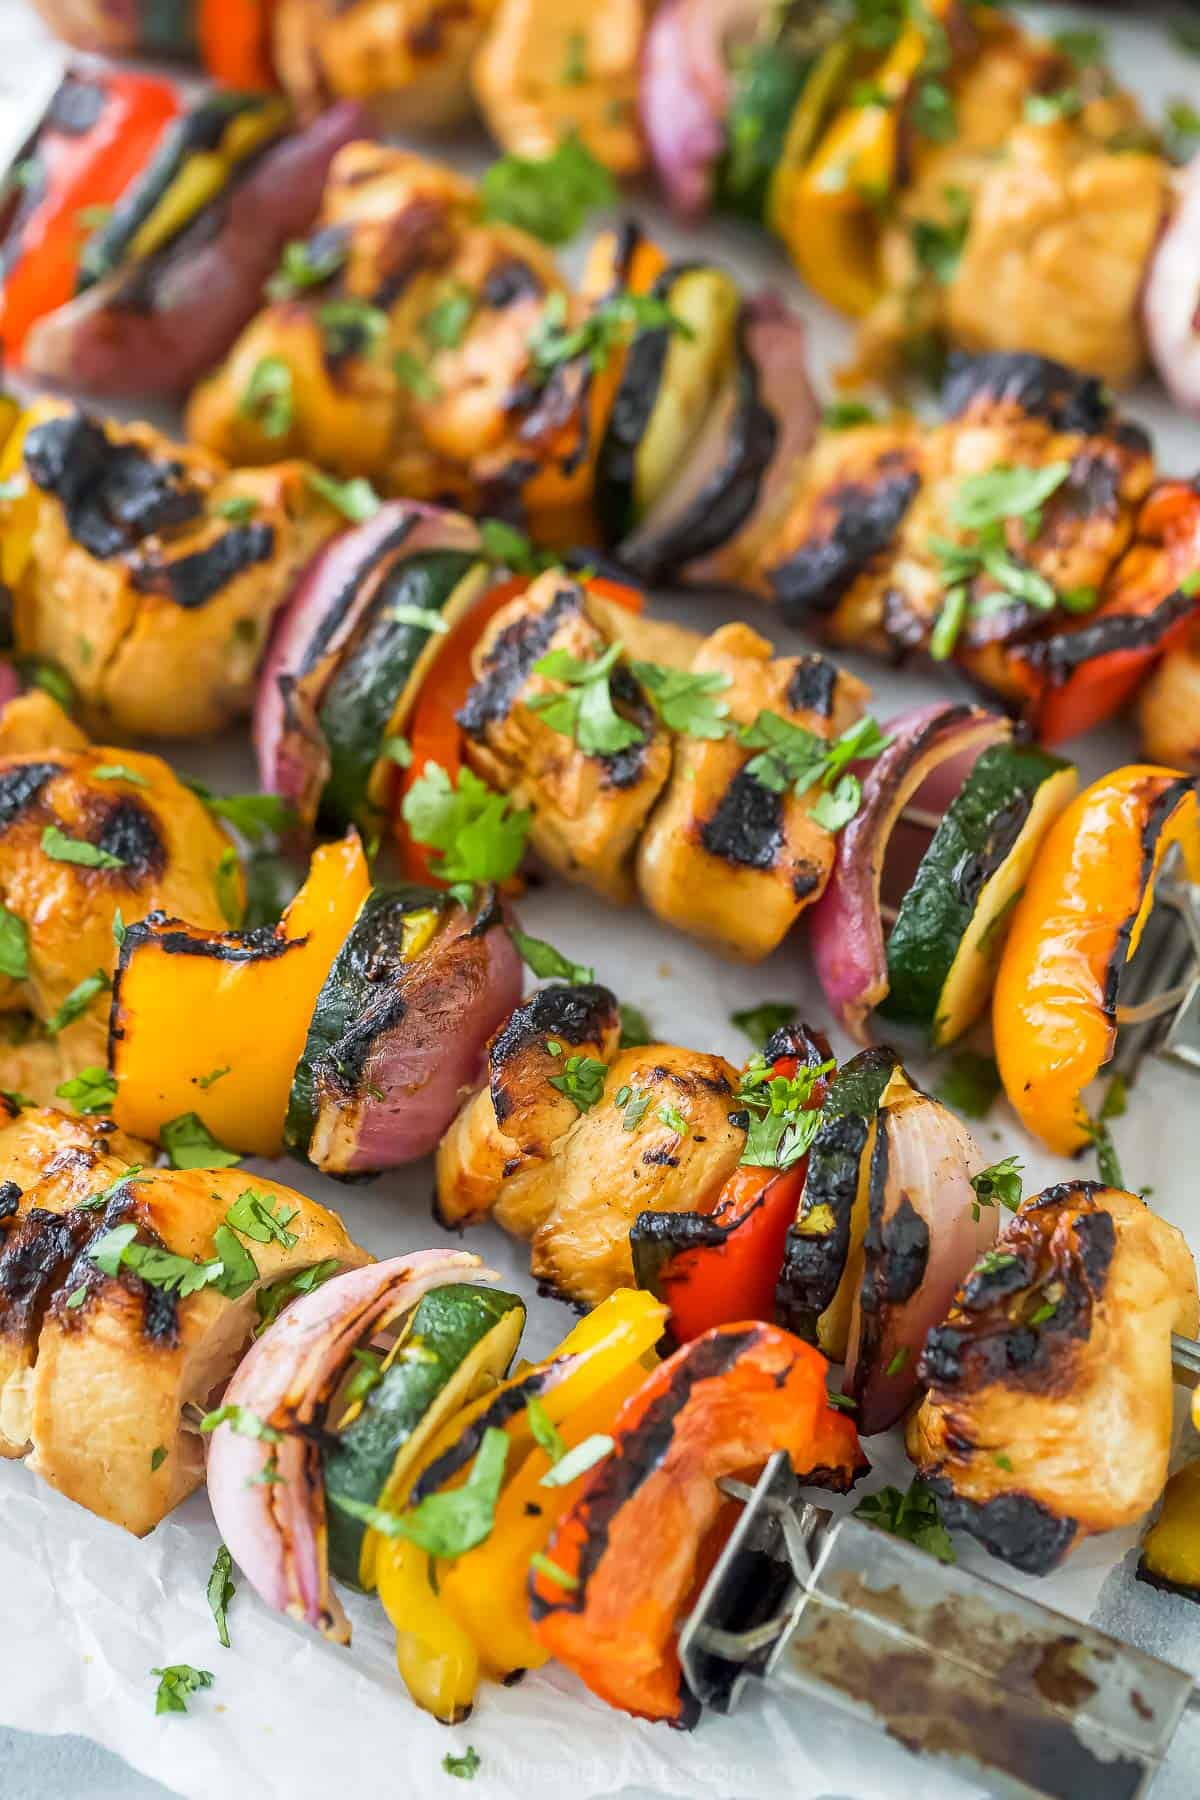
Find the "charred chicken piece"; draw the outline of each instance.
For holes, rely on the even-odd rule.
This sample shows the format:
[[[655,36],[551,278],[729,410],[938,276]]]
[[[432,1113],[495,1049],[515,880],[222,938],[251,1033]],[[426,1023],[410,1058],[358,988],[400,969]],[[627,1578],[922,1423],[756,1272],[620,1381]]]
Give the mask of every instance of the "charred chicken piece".
[[[614,608],[596,608],[586,587],[551,569],[495,615],[481,639],[473,659],[477,680],[459,714],[469,764],[492,786],[511,795],[515,806],[532,809],[531,845],[552,867],[615,901],[628,902],[634,895],[633,860],[638,836],[666,782],[671,762],[671,740],[621,652],[607,677],[612,707],[626,739],[621,748],[593,749],[581,712],[573,723],[567,711],[583,690],[569,678],[537,672],[536,665],[557,652],[571,673],[596,662],[616,647]]]
[[[248,711],[268,628],[300,568],[338,522],[336,512],[310,490],[299,465],[228,474],[217,458],[173,443],[149,425],[102,421],[71,405],[45,401],[29,414],[22,441],[23,492],[4,506],[6,568],[14,594],[14,634],[18,652],[55,661],[75,684],[86,720],[99,734],[113,730],[151,736],[193,736],[216,731]]]
[[[704,1210],[737,1164],[745,1141],[745,1114],[736,1110],[737,1072],[722,1058],[662,1043],[617,1053],[608,1064],[592,1051],[613,1053],[619,1028],[607,990],[584,988],[535,996],[493,1044],[490,1088],[470,1102],[444,1143],[438,1161],[438,1209],[446,1223],[475,1223],[489,1209],[506,1229],[531,1240],[532,1275],[562,1297],[589,1308],[634,1279],[628,1231],[639,1213]],[[495,1120],[511,1101],[519,1135],[501,1129],[505,1142],[497,1142]],[[576,1035],[541,1036],[544,1012]],[[574,1118],[557,1102],[568,1099]]]
[[[10,1039],[0,1054],[4,1086],[48,1101],[65,1077],[106,1061],[107,988],[115,963],[114,914],[128,924],[159,906],[213,928],[222,925],[217,876],[231,843],[202,803],[157,756],[89,747],[82,750],[31,751],[0,760],[0,897],[19,923],[29,972],[23,980],[6,976],[0,986],[0,1010]]]
[[[1193,1258],[1179,1230],[1154,1215],[1139,1197],[1092,1182],[1073,1182],[1025,1200],[994,1248],[979,1261],[960,1288],[947,1321],[929,1332],[920,1368],[929,1391],[908,1429],[908,1453],[937,1495],[946,1524],[969,1531],[991,1552],[1028,1573],[1046,1573],[1087,1536],[1133,1523],[1155,1502],[1166,1481],[1173,1420],[1171,1332],[1194,1336],[1199,1315]]]
[[[146,1170],[133,1167],[98,1141],[93,1149],[66,1148],[48,1160],[44,1176],[19,1196],[0,1237],[0,1414],[6,1454],[30,1453],[30,1467],[67,1496],[138,1535],[148,1531],[204,1479],[204,1440],[196,1433],[195,1418],[215,1405],[258,1323],[288,1298],[286,1286],[257,1304],[277,1284],[321,1264],[329,1275],[368,1261],[332,1213],[279,1184],[256,1177],[252,1198],[286,1228],[262,1238],[238,1232],[229,1212],[246,1192],[246,1177],[237,1170]],[[68,1141],[77,1125],[63,1119]]]
[[[574,1057],[604,1065],[616,1050],[621,1030],[617,999],[608,989],[595,985],[569,986],[555,984],[541,989],[516,1010],[488,1047],[488,1082],[461,1109],[439,1147],[437,1161],[437,1207],[442,1224],[456,1228],[479,1222],[492,1213],[515,1235],[529,1236],[543,1205],[538,1187],[542,1165],[579,1120],[579,1110],[563,1082],[567,1062]],[[522,1212],[522,1194],[532,1187],[533,1223]]]
[[[832,640],[892,656],[930,650],[955,657],[974,677],[1012,702],[1025,702],[1038,687],[1036,644],[1051,634],[1085,629],[1132,540],[1140,507],[1150,491],[1155,468],[1144,432],[1121,419],[1099,383],[1037,356],[997,354],[955,359],[943,394],[944,422],[926,429],[903,419],[893,425],[867,425],[828,436],[820,443],[786,522],[760,564],[759,583],[796,623],[815,621]],[[942,615],[954,588],[964,596],[961,624],[948,634]]]
[[[366,475],[384,490],[411,498],[454,501],[473,513],[501,511],[541,469],[565,413],[574,419],[580,397],[552,382],[531,385],[530,336],[561,281],[543,245],[514,227],[484,221],[476,187],[448,168],[386,145],[357,143],[340,152],[334,163],[316,229],[304,249],[310,266],[330,273],[267,307],[246,328],[223,365],[194,391],[188,410],[188,431],[197,442],[239,464],[300,454],[341,475]]]
[[[279,80],[304,112],[315,113],[335,100],[346,98],[367,102],[384,131],[397,131],[451,125],[469,109],[468,69],[495,8],[492,0],[340,0],[279,0],[273,20],[273,51]]]
[[[761,782],[751,766],[756,753],[729,734],[715,741],[676,735],[671,778],[641,840],[637,867],[638,887],[657,916],[750,961],[775,950],[802,911],[822,893],[833,864],[836,837],[811,817],[820,790],[815,786],[802,795]],[[860,715],[867,689],[821,656],[772,657],[771,646],[748,626],[731,622],[706,639],[691,662],[691,672],[723,676],[729,682],[719,695],[738,727],[752,727],[761,713],[770,713],[823,741],[836,737]]]

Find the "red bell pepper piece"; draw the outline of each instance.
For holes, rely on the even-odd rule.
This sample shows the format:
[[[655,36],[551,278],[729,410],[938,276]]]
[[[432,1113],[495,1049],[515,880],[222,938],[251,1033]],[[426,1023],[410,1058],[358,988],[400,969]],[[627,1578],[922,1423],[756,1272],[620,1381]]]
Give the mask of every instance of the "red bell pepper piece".
[[[7,359],[17,361],[28,330],[37,320],[70,300],[76,292],[80,253],[89,233],[88,210],[115,204],[147,164],[166,126],[181,111],[181,97],[174,85],[139,73],[69,73],[60,85],[24,158],[19,198],[6,225],[0,268],[0,344]]]
[[[218,82],[236,89],[254,91],[278,87],[272,54],[272,23],[276,0],[200,0],[198,22],[199,49],[206,70]]]
[[[757,1470],[778,1450],[787,1450],[799,1479],[844,1492],[867,1466],[852,1421],[827,1403],[825,1358],[779,1327],[751,1321],[726,1324],[685,1346],[655,1371],[621,1409],[613,1427],[613,1451],[593,1467],[579,1496],[564,1515],[530,1574],[530,1608],[535,1636],[601,1698],[636,1715],[687,1726],[695,1722],[697,1705],[684,1686],[677,1650],[677,1625],[695,1588],[711,1532],[720,1529],[725,1500],[715,1483],[723,1476]]]

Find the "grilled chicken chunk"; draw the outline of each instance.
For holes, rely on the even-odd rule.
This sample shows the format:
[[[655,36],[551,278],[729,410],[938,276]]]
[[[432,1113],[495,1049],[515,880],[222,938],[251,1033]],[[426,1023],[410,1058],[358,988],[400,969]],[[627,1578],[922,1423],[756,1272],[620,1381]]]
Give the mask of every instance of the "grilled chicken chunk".
[[[50,750],[75,750],[89,747],[89,738],[54,698],[43,689],[35,687],[7,702],[0,711],[0,758],[28,752]]]
[[[786,523],[762,559],[759,583],[796,623],[816,621],[833,640],[891,655],[927,650],[951,587],[965,588],[966,615],[951,648],[974,676],[1010,699],[1023,699],[1032,647],[1050,628],[1077,629],[1118,572],[1155,473],[1146,434],[1120,418],[1100,384],[1033,355],[991,355],[956,359],[943,396],[945,421],[925,429],[903,419],[894,425],[869,425],[826,436],[813,456]],[[980,530],[960,521],[964,481],[1015,470],[1041,473],[1051,490],[1039,505],[1020,504],[1000,519],[1002,575],[983,568],[959,577],[952,568],[954,551],[980,547]],[[1071,609],[1046,603],[1062,594],[1071,597]]]
[[[864,323],[856,370],[869,379],[894,373],[908,346],[931,332],[969,350],[1025,350],[1050,356],[1118,385],[1135,380],[1146,359],[1139,307],[1144,272],[1169,204],[1169,166],[1155,150],[1133,97],[1117,88],[1101,67],[1079,68],[1047,42],[991,15],[981,33],[978,54],[961,61],[951,79],[953,130],[936,138],[911,133],[909,163],[897,185],[878,249],[886,294]],[[1054,104],[1064,94],[1075,104]]]
[[[776,948],[800,914],[824,890],[834,859],[836,837],[810,816],[820,789],[815,785],[801,796],[763,784],[749,766],[757,753],[729,735],[715,741],[678,735],[675,740],[671,780],[641,840],[637,865],[638,887],[656,915],[749,960],[758,960]],[[761,713],[771,713],[819,739],[831,740],[860,716],[867,689],[819,655],[773,658],[770,645],[745,624],[731,622],[705,640],[691,663],[692,671],[724,675],[730,684],[719,694],[739,727],[752,726]]]
[[[541,989],[516,1010],[488,1047],[488,1082],[460,1110],[437,1152],[437,1208],[442,1223],[457,1228],[483,1220],[494,1209],[500,1222],[517,1235],[530,1236],[542,1204],[537,1186],[541,1167],[580,1118],[578,1107],[565,1089],[567,1062],[575,1056],[605,1065],[617,1048],[621,1028],[617,1000],[607,988],[591,985],[553,985]],[[522,1211],[522,1195],[532,1184],[534,1217],[528,1221]]]
[[[640,1211],[701,1211],[737,1164],[745,1141],[745,1115],[736,1109],[737,1072],[722,1058],[662,1043],[618,1053],[619,1017],[613,996],[605,988],[545,988],[522,1007],[491,1045],[489,1085],[467,1103],[438,1153],[437,1209],[444,1223],[460,1226],[481,1221],[489,1212],[508,1232],[532,1240],[531,1272],[563,1297],[589,1307],[634,1278],[628,1231]]]
[[[300,454],[341,475],[366,475],[390,493],[459,504],[473,513],[504,511],[505,496],[556,479],[550,465],[558,438],[578,410],[579,394],[555,378],[533,382],[529,342],[551,296],[565,293],[552,261],[539,241],[512,226],[484,221],[476,187],[451,170],[390,146],[358,142],[338,153],[318,221],[304,251],[311,265],[330,274],[271,304],[250,323],[221,367],[194,391],[188,410],[188,431],[199,443],[238,464]],[[577,429],[561,447],[565,467],[578,455]],[[272,382],[285,393],[284,403],[271,400]]]
[[[204,1440],[195,1433],[195,1416],[215,1406],[258,1321],[257,1299],[268,1287],[324,1263],[330,1274],[368,1261],[332,1213],[282,1185],[255,1177],[253,1195],[286,1230],[262,1239],[229,1225],[228,1212],[248,1184],[237,1169],[133,1172],[121,1157],[96,1148],[64,1150],[48,1162],[45,1175],[18,1198],[0,1232],[0,1415],[10,1455],[31,1446],[30,1467],[52,1485],[99,1515],[140,1534],[148,1531],[204,1479]],[[144,1265],[144,1276],[123,1260],[110,1275],[94,1259],[108,1233],[132,1224],[135,1243],[182,1261]],[[217,1279],[181,1295],[178,1285],[192,1264],[212,1266]],[[103,1252],[108,1265],[122,1243],[110,1239]],[[235,1249],[217,1240],[224,1229]],[[77,1122],[63,1121],[68,1136]]]
[[[96,731],[178,737],[213,733],[250,710],[255,675],[269,627],[302,564],[340,521],[332,508],[313,493],[296,465],[229,475],[216,458],[173,443],[148,425],[101,421],[71,405],[45,401],[35,409],[23,439],[24,492],[1,509],[7,570],[14,593],[14,633],[17,651],[54,661],[68,674],[79,696],[85,721]]]
[[[946,1322],[930,1331],[920,1367],[929,1392],[908,1428],[908,1448],[922,1478],[934,1487],[946,1524],[967,1530],[995,1554],[1029,1573],[1045,1573],[1086,1536],[1133,1523],[1154,1503],[1166,1482],[1173,1420],[1171,1331],[1194,1337],[1199,1315],[1194,1259],[1180,1231],[1156,1216],[1139,1197],[1091,1182],[1072,1182],[1025,1200],[997,1243],[965,1279]]]
[[[367,101],[384,131],[395,131],[445,126],[459,119],[469,107],[468,69],[494,9],[495,0],[336,0],[279,0],[271,27],[274,59],[281,83],[304,112],[315,113],[339,98]]]
[[[639,65],[647,10],[645,0],[535,0],[498,0],[492,24],[471,72],[475,94],[492,135],[508,151],[537,161],[549,157],[566,137],[576,135],[597,160],[619,175],[634,175],[644,166],[645,152],[638,120]]]
[[[1184,642],[1168,650],[1139,695],[1137,714],[1146,760],[1200,775],[1200,629],[1194,627]]]
[[[0,980],[0,1015],[9,1015],[14,1041],[0,1051],[0,1085],[49,1101],[63,1077],[106,1062],[107,984],[115,965],[114,914],[127,924],[158,908],[217,930],[224,924],[218,896],[218,874],[231,843],[202,802],[154,755],[96,748],[11,755],[0,761],[0,899],[21,924],[29,976]],[[98,972],[102,979],[90,993],[76,991]]]
[[[535,672],[535,664],[552,652],[564,653],[581,665],[597,661],[613,645],[614,608],[596,609],[584,586],[551,569],[493,617],[473,658],[477,680],[458,718],[465,732],[467,761],[490,785],[511,795],[516,806],[532,808],[531,844],[551,866],[616,901],[633,898],[633,857],[637,839],[670,771],[671,740],[622,656],[614,665],[608,682],[615,712],[642,736],[616,752],[590,752],[549,720],[571,724],[564,711],[581,693],[580,685]],[[562,707],[540,710],[534,704],[561,695]]]

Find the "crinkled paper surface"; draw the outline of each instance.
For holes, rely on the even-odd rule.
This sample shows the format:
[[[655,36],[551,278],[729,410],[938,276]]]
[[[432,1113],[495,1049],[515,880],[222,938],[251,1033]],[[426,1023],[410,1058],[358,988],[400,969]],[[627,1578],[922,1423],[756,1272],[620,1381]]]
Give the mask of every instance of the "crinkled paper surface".
[[[470,1722],[450,1732],[411,1707],[393,1665],[385,1618],[373,1601],[351,1599],[354,1648],[342,1651],[266,1611],[243,1582],[229,1612],[233,1648],[219,1646],[204,1594],[218,1536],[201,1493],[142,1543],[95,1519],[11,1463],[0,1464],[0,1723],[32,1731],[86,1733],[190,1800],[219,1794],[300,1799],[377,1792],[433,1800],[458,1791],[440,1767],[444,1754],[474,1745],[483,1763],[470,1793],[491,1800],[597,1800],[628,1790],[700,1800],[970,1800],[975,1784],[938,1773],[856,1725],[758,1697],[732,1719],[710,1718],[691,1736],[631,1721],[599,1704],[562,1671],[540,1672],[514,1688],[485,1687]],[[522,902],[522,919],[645,1009],[658,1035],[719,1050],[738,1061],[747,1051],[728,1014],[764,998],[795,998],[816,1021],[823,1012],[798,942],[756,970],[733,969],[640,916],[607,909],[581,893],[546,886]],[[1200,1672],[1200,1610],[1132,1581],[1132,1531],[1086,1546],[1061,1574],[1040,1584],[1005,1578],[1188,1669]],[[1129,1181],[1154,1188],[1153,1204],[1200,1241],[1196,1164],[1197,1089],[1179,1072],[1151,1067],[1115,1132]],[[349,1190],[279,1166],[271,1171],[340,1210],[352,1231],[380,1255],[426,1246],[438,1237],[430,1217],[431,1168],[425,1165]],[[10,146],[24,135],[17,110],[57,54],[20,0],[0,0],[0,134]],[[1165,96],[1190,86],[1198,63],[1181,64],[1158,27],[1093,13],[1113,30],[1118,67],[1158,111]],[[571,1325],[566,1309],[532,1295],[520,1250],[489,1228],[468,1242],[532,1303],[524,1354],[542,1353]],[[1132,409],[1152,425],[1166,466],[1190,474],[1200,460],[1200,434],[1148,393]],[[185,1661],[214,1671],[214,1687],[193,1699],[188,1717],[154,1715],[152,1667]],[[738,229],[704,226],[705,244],[749,276],[795,289],[780,259]],[[1029,1189],[1069,1172],[1026,1141],[1002,1103],[978,1132],[984,1149],[1024,1155]],[[1185,1723],[1153,1800],[1191,1800],[1200,1790],[1200,1733]],[[874,688],[877,717],[934,694],[933,684],[849,659]],[[224,745],[188,749],[178,760],[230,788],[252,779],[245,751]],[[843,329],[810,304],[815,368],[828,372],[845,348]],[[867,1486],[907,1479],[900,1445],[885,1438],[868,1445],[876,1467]],[[1085,775],[1123,759],[1131,741],[1116,732],[1102,748],[1087,747]],[[772,615],[747,614],[787,649],[797,642]],[[714,615],[697,602],[663,605],[699,625]],[[996,1577],[999,1567],[968,1550],[970,1565]],[[1037,8],[1039,21],[1068,15],[1066,8]],[[672,243],[689,241],[667,225]]]

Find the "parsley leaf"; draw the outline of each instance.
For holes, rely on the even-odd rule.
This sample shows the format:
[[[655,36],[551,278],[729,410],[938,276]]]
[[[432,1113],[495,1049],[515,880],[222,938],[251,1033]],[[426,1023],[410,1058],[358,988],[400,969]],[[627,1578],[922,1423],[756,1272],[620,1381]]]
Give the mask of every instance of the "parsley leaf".
[[[948,1565],[956,1561],[956,1554],[948,1533],[941,1521],[934,1492],[921,1479],[914,1479],[906,1492],[890,1485],[863,1499],[854,1511],[868,1523],[914,1544]]]
[[[454,1560],[485,1540],[491,1532],[509,1448],[508,1435],[498,1427],[487,1428],[466,1481],[458,1488],[429,1495],[415,1507],[401,1514],[330,1492],[332,1503],[387,1537],[405,1537],[436,1558]]]
[[[194,1111],[165,1122],[160,1129],[159,1136],[172,1168],[184,1170],[198,1168],[221,1168],[234,1166],[241,1161],[241,1154],[227,1149],[218,1142]]]
[[[292,1249],[298,1240],[296,1235],[285,1228],[296,1217],[297,1209],[280,1200],[277,1211],[270,1195],[248,1188],[239,1194],[225,1215],[226,1222],[232,1229],[254,1241],[265,1244],[274,1240],[287,1249]]]
[[[152,1174],[142,1174],[143,1164],[132,1164],[126,1170],[103,1189],[76,1203],[77,1210],[100,1210],[127,1185],[137,1180],[144,1182],[154,1179]]]
[[[495,518],[486,518],[479,522],[480,537],[484,550],[490,559],[507,567],[515,573],[537,573],[557,564],[558,560],[552,553],[536,550],[526,535],[505,521]]]
[[[631,663],[632,672],[646,693],[653,707],[668,729],[699,739],[718,740],[726,736],[729,730],[727,704],[712,697],[731,686],[731,677],[721,671],[693,672],[641,661]]]
[[[443,1757],[441,1767],[446,1774],[462,1779],[473,1780],[481,1765],[481,1758],[473,1746],[468,1746],[465,1754],[459,1755],[449,1752]]]
[[[334,359],[359,355],[373,357],[387,334],[389,322],[387,312],[359,297],[347,296],[326,302],[319,307],[317,317],[327,355]]]
[[[970,1181],[976,1197],[972,1207],[973,1217],[978,1220],[982,1206],[994,1206],[998,1203],[1014,1213],[1020,1205],[1023,1188],[1023,1165],[1015,1155],[1010,1156],[971,1177]]]
[[[862,790],[861,783],[856,775],[848,773],[841,777],[832,791],[822,791],[813,803],[809,813],[813,822],[831,834],[835,834],[854,818],[860,809],[862,801]]]
[[[25,981],[29,975],[28,933],[24,921],[5,906],[0,905],[0,973],[16,981]]]
[[[308,486],[351,523],[360,524],[375,516],[382,504],[370,482],[362,476],[340,481],[317,469],[307,468],[304,475]]]
[[[734,1012],[730,1016],[732,1024],[741,1031],[755,1044],[763,1048],[776,1031],[795,1021],[799,1008],[793,1003],[767,1001],[755,1007]]]
[[[681,1138],[688,1136],[690,1132],[690,1124],[686,1117],[676,1108],[668,1103],[663,1102],[656,1110],[656,1116],[659,1121]]]
[[[602,655],[590,660],[580,660],[561,648],[552,650],[533,663],[533,672],[564,684],[566,690],[535,694],[526,702],[530,710],[538,714],[551,730],[573,739],[585,755],[611,756],[645,740],[642,728],[620,716],[614,706],[609,680],[624,647],[617,640]]]
[[[998,1070],[993,1058],[963,1049],[953,1055],[936,1090],[936,1097],[954,1111],[976,1120],[985,1118],[1000,1091],[1001,1084]]]
[[[856,776],[846,773],[848,763],[876,758],[890,743],[872,717],[864,716],[831,742],[771,711],[760,711],[753,723],[737,732],[743,746],[761,751],[747,762],[745,772],[770,791],[781,794],[790,787],[799,798],[818,782],[826,789],[837,783],[825,806],[817,804],[823,816],[816,820],[821,824],[830,819],[838,821],[837,829],[855,815],[861,802],[861,786]]]
[[[399,350],[393,356],[392,367],[398,381],[406,389],[419,401],[432,402],[441,398],[443,390],[418,357],[410,350]]]
[[[257,1291],[255,1301],[260,1322],[254,1336],[260,1336],[276,1319],[289,1302],[300,1294],[312,1291],[337,1274],[340,1265],[336,1258],[329,1258],[306,1269],[283,1278]]]
[[[114,1278],[125,1268],[149,1285],[185,1298],[214,1283],[221,1275],[221,1265],[216,1262],[202,1264],[157,1246],[136,1242],[137,1224],[131,1221],[113,1227],[93,1240],[87,1252],[89,1260],[105,1274]]]
[[[45,1022],[44,1029],[49,1036],[55,1036],[84,1014],[99,993],[111,991],[111,981],[103,971],[97,970],[92,975],[85,978],[68,993],[52,1017]]]
[[[446,883],[501,883],[515,873],[524,855],[533,813],[514,809],[508,795],[494,792],[466,766],[460,767],[454,782],[441,766],[428,760],[422,773],[404,795],[402,815],[413,841],[441,852],[433,872]]]
[[[529,335],[528,345],[535,372],[545,379],[560,365],[586,356],[593,372],[604,370],[615,348],[629,341],[635,330],[665,330],[687,338],[695,336],[690,324],[671,311],[668,301],[655,295],[635,294],[623,291],[596,302],[577,323],[568,324],[568,301],[561,291],[549,295],[538,322]]]
[[[55,825],[48,825],[42,830],[41,847],[44,854],[54,860],[86,867],[117,869],[125,866],[125,859],[113,854],[90,842],[71,837]]]
[[[618,190],[608,170],[597,160],[575,134],[565,137],[550,156],[539,160],[509,154],[493,163],[482,177],[481,192],[485,217],[516,225],[548,244],[561,245],[577,235],[590,211],[615,204]]]
[[[55,1089],[56,1097],[69,1101],[80,1114],[93,1114],[109,1112],[115,1102],[117,1089],[115,1077],[101,1066],[89,1066],[78,1075],[63,1082]]]
[[[586,1437],[570,1450],[562,1451],[540,1480],[539,1485],[548,1488],[555,1488],[567,1486],[613,1450],[614,1439],[608,1434],[593,1433]]]
[[[566,1059],[561,1075],[550,1077],[550,1085],[570,1099],[580,1113],[586,1113],[600,1101],[609,1065],[594,1058],[575,1053]]]
[[[553,1464],[557,1463],[566,1452],[562,1437],[550,1418],[542,1401],[536,1395],[531,1395],[525,1404],[530,1430],[535,1442]]]
[[[212,508],[213,513],[236,525],[246,524],[255,515],[259,503],[253,496],[238,494],[217,501]]]
[[[827,430],[839,431],[877,422],[878,416],[871,406],[863,402],[850,399],[841,399],[826,404],[822,409],[821,420],[822,427]]]
[[[1063,485],[1072,470],[1068,461],[1058,461],[1039,467],[1026,467],[998,464],[989,470],[962,478],[951,506],[951,517],[955,523],[967,530],[980,530],[990,525],[1022,519],[1035,512]]]
[[[292,240],[285,244],[279,267],[266,284],[267,297],[273,301],[287,299],[306,289],[323,284],[342,268],[347,260],[348,246],[334,231],[321,231],[309,240]]]
[[[579,1579],[566,1571],[543,1552],[535,1552],[529,1559],[530,1569],[542,1574],[567,1592],[577,1590],[580,1585]]]
[[[616,1094],[614,1103],[623,1113],[622,1130],[631,1133],[636,1130],[644,1117],[651,1103],[652,1095],[651,1090],[643,1090],[624,1085]]]
[[[238,401],[239,415],[256,421],[267,438],[279,438],[286,435],[293,422],[295,405],[292,369],[284,358],[272,355],[261,358],[256,364]]]
[[[955,279],[970,227],[971,211],[969,195],[960,187],[948,187],[943,190],[946,213],[944,220],[916,219],[911,226],[910,235],[913,251],[919,266],[940,284],[947,285]]]
[[[220,1643],[225,1647],[231,1647],[227,1619],[227,1609],[235,1595],[236,1587],[231,1577],[233,1564],[231,1553],[223,1543],[218,1548],[206,1589],[206,1597],[215,1622]]]
[[[259,1282],[260,1273],[254,1259],[228,1224],[221,1223],[214,1230],[214,1245],[220,1265],[211,1282],[219,1292],[233,1301]]]
[[[645,1013],[636,1005],[622,1001],[619,1005],[620,1029],[618,1048],[622,1050],[641,1047],[655,1041],[653,1033]]]
[[[522,958],[533,974],[539,978],[577,984],[589,984],[595,981],[595,972],[591,966],[575,963],[545,941],[529,936],[515,927],[510,927],[510,936]]]
[[[187,1713],[187,1698],[199,1690],[211,1687],[215,1678],[210,1671],[200,1669],[184,1664],[151,1669],[151,1674],[159,1677],[155,1708],[156,1716],[168,1712]]]
[[[475,297],[466,285],[458,281],[450,283],[431,309],[421,319],[419,329],[426,342],[434,349],[452,349],[458,346],[465,335],[475,308]]]
[[[269,836],[281,836],[296,824],[295,813],[279,795],[264,793],[252,793],[225,795],[217,793],[199,779],[186,777],[185,784],[202,802],[211,815],[226,822],[245,839],[257,844]]]
[[[1079,90],[1073,86],[1068,86],[1054,92],[1029,94],[1025,97],[1023,110],[1025,120],[1030,123],[1040,125],[1055,123],[1060,119],[1077,116],[1082,109],[1083,103]]]
[[[835,1068],[835,1062],[802,1065],[792,1077],[773,1075],[771,1066],[761,1054],[751,1057],[740,1077],[737,1100],[749,1115],[747,1135],[740,1161],[742,1165],[787,1168],[800,1159],[807,1151],[820,1126],[821,1110],[811,1104],[816,1084]]]
[[[160,1444],[152,1451],[150,1459],[150,1468],[152,1473],[156,1472],[165,1461],[168,1453],[166,1447]]]
[[[149,785],[147,778],[121,763],[97,765],[90,770],[90,778],[98,780],[122,780],[131,784],[143,787]]]
[[[221,853],[214,872],[214,888],[222,917],[231,929],[236,929],[244,923],[241,875],[239,861],[236,851],[230,846]]]
[[[203,1433],[211,1433],[222,1425],[226,1425],[237,1434],[263,1442],[278,1443],[283,1440],[283,1433],[265,1422],[251,1409],[237,1403],[227,1402],[206,1414],[200,1421],[199,1430]]]

